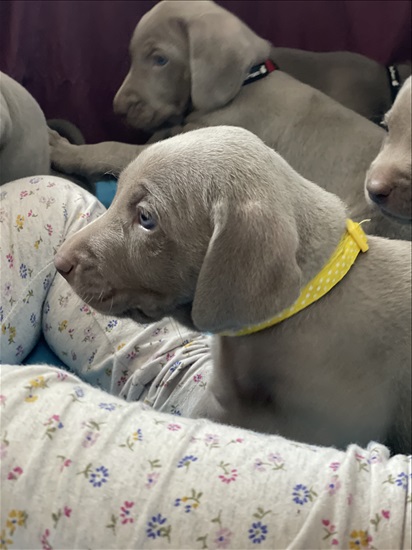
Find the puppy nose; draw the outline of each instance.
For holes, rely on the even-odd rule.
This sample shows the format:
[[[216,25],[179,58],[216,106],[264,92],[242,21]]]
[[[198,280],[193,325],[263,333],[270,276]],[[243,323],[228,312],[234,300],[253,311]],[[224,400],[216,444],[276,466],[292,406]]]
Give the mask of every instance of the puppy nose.
[[[130,107],[133,102],[133,98],[127,92],[121,91],[116,94],[116,95],[113,101],[113,109],[115,114],[122,116],[126,115]]]
[[[377,204],[382,204],[386,202],[393,189],[392,184],[388,180],[378,179],[371,179],[367,184],[367,188],[370,199]]]
[[[69,275],[73,273],[75,265],[73,261],[70,260],[66,257],[58,253],[54,258],[54,263],[57,270],[60,274],[68,280],[69,279]]]

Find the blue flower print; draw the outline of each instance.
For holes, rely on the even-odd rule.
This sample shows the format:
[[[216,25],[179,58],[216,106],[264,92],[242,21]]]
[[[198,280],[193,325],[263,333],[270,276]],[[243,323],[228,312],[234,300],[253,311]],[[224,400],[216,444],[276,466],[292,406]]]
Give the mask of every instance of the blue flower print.
[[[147,528],[146,532],[148,537],[155,539],[159,537],[169,536],[168,535],[170,531],[170,526],[168,529],[165,527],[161,527],[167,522],[167,518],[163,518],[160,513],[156,516],[152,516],[151,520],[147,524]]]
[[[48,274],[45,278],[43,282],[43,286],[44,290],[47,290],[49,287],[51,283],[51,274]]]
[[[293,501],[298,504],[303,505],[309,501],[310,497],[310,492],[306,486],[301,484],[299,484],[294,487],[293,494]]]
[[[181,468],[185,467],[187,468],[189,467],[191,462],[194,462],[198,460],[198,458],[192,455],[188,455],[184,457],[178,462],[177,468]]]
[[[83,389],[79,386],[76,386],[74,389],[75,393],[78,398],[80,398],[84,397],[85,394]]]
[[[171,371],[169,372],[174,372],[177,368],[177,367],[181,365],[182,363],[181,361],[177,361],[175,362],[171,365],[169,369]]]
[[[100,408],[111,412],[112,410],[113,412],[116,408],[116,405],[113,403],[100,403],[99,406]]]
[[[30,317],[30,321],[33,327],[35,327],[37,324],[37,318],[35,313],[32,313]]]
[[[106,327],[106,332],[111,332],[118,324],[118,320],[117,320],[114,319],[109,321]]]
[[[408,487],[408,476],[405,472],[401,472],[397,477],[395,481],[396,485],[403,488],[406,491]],[[412,475],[412,473],[410,477],[409,475],[410,478]]]
[[[103,466],[99,466],[101,467],[96,468],[94,472],[92,473],[91,473],[89,481],[93,486],[94,487],[100,487],[105,483],[108,481],[109,474],[108,469]]]
[[[2,322],[4,318],[4,313],[3,308],[4,307],[0,306],[0,322]]]
[[[47,300],[47,302],[45,302],[44,308],[43,310],[44,314],[48,314],[50,311],[50,304]]]
[[[27,266],[25,264],[21,264],[20,267],[19,272],[20,270],[20,277],[24,279],[27,278]]]
[[[259,544],[266,539],[266,537],[268,530],[266,525],[264,525],[259,521],[260,522],[255,522],[253,523],[248,531],[249,535],[249,539],[255,544]]]

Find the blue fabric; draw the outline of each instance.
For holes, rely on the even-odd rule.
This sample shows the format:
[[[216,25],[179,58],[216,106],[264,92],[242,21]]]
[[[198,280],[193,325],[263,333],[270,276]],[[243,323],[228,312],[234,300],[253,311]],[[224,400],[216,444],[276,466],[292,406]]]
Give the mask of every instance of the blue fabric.
[[[107,208],[109,207],[112,201],[116,191],[117,184],[117,180],[108,180],[106,181],[101,181],[96,183],[96,195],[100,202]]]
[[[55,355],[48,345],[43,336],[41,338],[33,350],[25,360],[25,364],[33,364],[44,363],[57,366],[64,367],[64,363]],[[116,191],[117,181],[115,180],[109,180],[105,181],[100,181],[96,183],[96,195],[100,202],[107,208],[110,206]]]

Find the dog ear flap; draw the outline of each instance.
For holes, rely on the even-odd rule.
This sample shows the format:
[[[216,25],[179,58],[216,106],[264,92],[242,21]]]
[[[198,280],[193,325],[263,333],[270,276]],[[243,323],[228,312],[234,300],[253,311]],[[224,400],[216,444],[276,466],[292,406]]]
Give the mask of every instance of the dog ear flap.
[[[254,39],[264,42],[259,38],[254,36],[250,30],[236,18],[228,17],[219,13],[207,13],[188,22],[187,29],[189,44],[190,69],[191,75],[191,97],[193,106],[197,110],[208,112],[224,106],[237,95],[253,61],[253,57],[256,53],[252,43]]]
[[[301,272],[296,260],[298,241],[296,228],[290,224],[275,220],[273,216],[256,203],[244,205],[235,209],[221,203],[215,207],[214,216],[215,220],[214,231],[198,279],[192,309],[192,321],[200,331],[219,333],[229,330],[239,330],[268,320],[287,307],[293,304],[300,294]]]

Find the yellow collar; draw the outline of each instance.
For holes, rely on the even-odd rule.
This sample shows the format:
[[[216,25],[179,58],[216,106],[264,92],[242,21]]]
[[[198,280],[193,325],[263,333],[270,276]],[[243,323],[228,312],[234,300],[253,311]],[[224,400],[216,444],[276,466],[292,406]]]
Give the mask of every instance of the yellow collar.
[[[346,219],[346,230],[337,247],[328,262],[322,269],[304,288],[295,303],[290,307],[285,309],[273,318],[260,324],[250,327],[245,328],[237,332],[227,332],[220,335],[224,336],[238,336],[249,335],[273,326],[294,315],[321,298],[329,292],[333,287],[339,283],[348,272],[355,261],[360,251],[365,252],[368,250],[367,238],[359,223],[354,223],[351,219]]]

